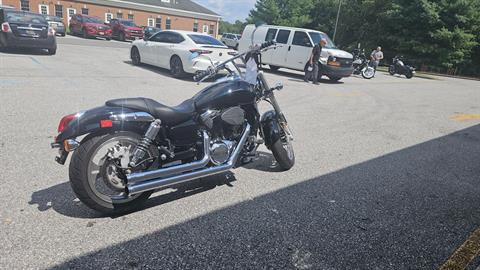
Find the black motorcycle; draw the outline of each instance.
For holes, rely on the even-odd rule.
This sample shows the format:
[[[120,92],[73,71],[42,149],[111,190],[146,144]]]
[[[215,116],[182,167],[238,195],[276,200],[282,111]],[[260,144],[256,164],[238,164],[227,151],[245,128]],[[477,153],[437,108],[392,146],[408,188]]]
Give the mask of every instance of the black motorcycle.
[[[367,58],[363,50],[356,49],[353,54],[353,67],[354,69],[353,74],[357,75],[361,74],[363,78],[368,79],[370,79],[374,77],[375,73],[375,69],[370,65],[370,61]]]
[[[215,64],[207,70],[195,76],[195,80],[202,81],[213,77],[221,71],[226,71],[228,75],[222,78],[179,105],[170,107],[148,98],[126,98],[107,101],[103,106],[63,117],[59,124],[58,135],[51,147],[58,148],[60,154],[55,160],[60,164],[65,164],[68,154],[73,153],[69,168],[71,186],[80,200],[89,207],[98,211],[109,214],[130,211],[146,200],[156,190],[169,187],[180,188],[187,182],[195,179],[225,172],[254,160],[258,146],[264,143],[271,151],[281,169],[288,170],[294,165],[295,159],[292,143],[293,138],[286,119],[275,98],[274,92],[283,88],[281,84],[271,87],[261,71],[255,71],[256,80],[253,84],[246,81],[246,73],[242,71],[248,58],[261,59],[261,53],[275,47],[273,42],[268,42],[247,52],[237,55],[222,63]],[[260,116],[257,105],[262,100],[269,102],[274,108]],[[80,142],[76,138],[86,135]]]
[[[403,57],[395,56],[392,61],[392,65],[389,66],[388,72],[392,75],[398,74],[400,75],[404,75],[407,77],[406,78],[410,79],[414,76],[415,72],[415,68],[411,66],[405,64],[403,60]]]

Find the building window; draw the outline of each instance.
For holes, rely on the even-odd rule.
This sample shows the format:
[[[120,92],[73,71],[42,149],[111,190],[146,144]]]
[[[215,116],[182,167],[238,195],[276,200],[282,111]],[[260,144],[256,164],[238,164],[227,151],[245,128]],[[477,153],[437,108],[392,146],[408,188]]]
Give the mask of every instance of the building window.
[[[211,35],[215,34],[214,33],[214,25],[212,24],[210,24],[209,33]]]
[[[198,21],[195,21],[193,25],[193,32],[198,32],[198,25],[199,27]]]
[[[58,18],[63,18],[63,6],[61,5],[55,5],[55,16],[60,17]]]
[[[147,26],[152,27],[154,27],[155,24],[155,20],[152,18],[148,18],[147,21]]]
[[[134,15],[132,14],[128,14],[128,20],[134,20]]]
[[[168,18],[166,20],[166,27],[164,28],[168,29],[171,29],[171,20],[172,19]]]
[[[87,9],[89,8],[82,8],[81,12],[83,12],[80,14],[87,15],[88,15],[89,10]]]
[[[161,28],[162,21],[161,17],[157,17],[155,20],[155,27],[161,29],[162,27]]]
[[[113,14],[111,13],[105,13],[105,22],[108,22],[106,23],[111,22],[109,21],[113,18]]]
[[[22,0],[20,1],[21,3],[21,10],[24,11],[30,11],[29,4],[29,0]]]
[[[119,19],[123,19],[123,13],[119,12],[116,14],[116,18]]]
[[[47,15],[49,14],[48,9],[48,5],[40,4],[39,7],[39,13],[43,15]]]
[[[204,24],[203,27],[202,31],[203,30],[202,32],[204,33],[208,33],[209,28],[208,25]]]

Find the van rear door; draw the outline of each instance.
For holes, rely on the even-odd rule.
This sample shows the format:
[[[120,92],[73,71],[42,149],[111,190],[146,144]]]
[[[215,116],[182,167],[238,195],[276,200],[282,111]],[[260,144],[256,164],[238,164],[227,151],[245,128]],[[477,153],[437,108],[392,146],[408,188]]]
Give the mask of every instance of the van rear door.
[[[299,70],[304,70],[309,59],[310,58],[313,46],[312,42],[309,36],[306,32],[302,31],[295,31],[291,45],[287,54],[286,66],[289,68]]]
[[[270,64],[272,61],[272,59],[275,49],[271,50],[268,50],[262,54],[262,63],[266,64]],[[278,31],[278,29],[274,28],[268,28],[268,29],[265,36],[264,41],[267,42],[274,40]]]

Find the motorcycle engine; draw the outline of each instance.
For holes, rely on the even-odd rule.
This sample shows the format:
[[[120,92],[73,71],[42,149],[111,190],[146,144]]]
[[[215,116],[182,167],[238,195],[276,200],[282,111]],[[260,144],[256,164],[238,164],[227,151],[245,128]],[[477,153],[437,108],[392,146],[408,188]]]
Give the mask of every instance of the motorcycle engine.
[[[227,109],[210,113],[202,115],[202,121],[209,129],[212,136],[212,142],[210,148],[211,162],[217,165],[227,162],[239,137],[241,136],[245,123],[245,111],[239,107],[232,107]]]

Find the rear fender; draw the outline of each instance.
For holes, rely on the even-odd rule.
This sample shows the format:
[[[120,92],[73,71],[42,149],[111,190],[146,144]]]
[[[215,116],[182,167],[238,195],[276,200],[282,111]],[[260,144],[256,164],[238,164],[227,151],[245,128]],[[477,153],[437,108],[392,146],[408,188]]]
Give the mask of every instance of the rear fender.
[[[102,106],[77,114],[76,118],[70,122],[60,134],[56,137],[55,142],[61,145],[64,140],[71,139],[87,134],[96,133],[107,133],[118,130],[136,130],[144,132],[149,125],[154,119],[154,117],[147,113],[132,110],[127,108]],[[105,120],[111,120],[111,125],[105,125],[102,127],[101,122]]]
[[[262,115],[261,120],[262,131],[265,143],[265,144],[269,150],[270,149],[272,145],[280,139],[281,139],[281,126],[280,126],[276,112],[273,110],[267,112]]]

